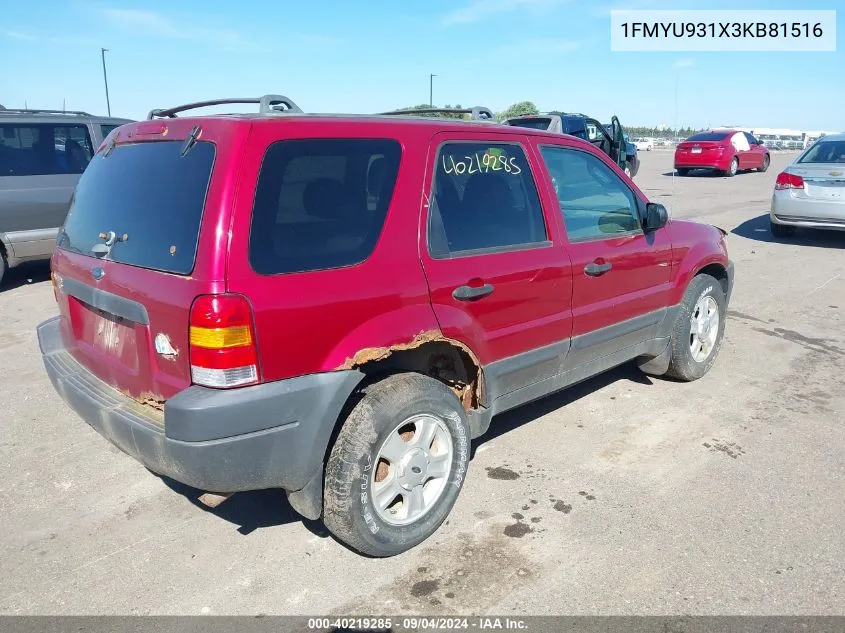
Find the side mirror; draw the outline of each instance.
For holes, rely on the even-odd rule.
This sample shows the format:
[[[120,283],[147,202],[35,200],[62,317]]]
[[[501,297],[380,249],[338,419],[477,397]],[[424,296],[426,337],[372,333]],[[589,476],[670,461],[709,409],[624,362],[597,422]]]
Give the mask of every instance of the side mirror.
[[[647,232],[653,232],[665,226],[668,221],[668,211],[664,205],[656,203],[648,203],[646,209],[646,213],[644,230]]]

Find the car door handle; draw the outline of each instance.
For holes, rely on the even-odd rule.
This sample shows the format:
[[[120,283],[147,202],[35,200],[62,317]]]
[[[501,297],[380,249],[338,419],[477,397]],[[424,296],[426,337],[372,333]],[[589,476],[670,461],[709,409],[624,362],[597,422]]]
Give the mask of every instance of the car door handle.
[[[591,262],[584,267],[584,271],[586,275],[593,276],[599,276],[611,270],[612,264],[608,262],[601,264],[595,262]]]
[[[478,287],[473,287],[466,285],[455,288],[452,294],[453,298],[460,301],[468,301],[480,298],[491,294],[494,290],[494,286],[488,283]]]

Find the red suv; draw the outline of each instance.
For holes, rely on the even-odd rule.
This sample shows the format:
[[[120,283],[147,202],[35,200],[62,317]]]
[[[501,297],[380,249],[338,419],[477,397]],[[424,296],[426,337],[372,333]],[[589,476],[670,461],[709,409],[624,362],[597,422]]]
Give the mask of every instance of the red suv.
[[[149,120],[124,126],[109,134],[81,178],[52,261],[53,283],[60,315],[37,327],[45,367],[58,393],[89,425],[149,469],[199,489],[219,493],[276,487],[286,490],[292,507],[307,518],[322,518],[337,538],[367,555],[389,556],[411,548],[431,535],[447,517],[466,478],[472,440],[484,434],[493,416],[633,359],[648,373],[693,381],[708,372],[720,348],[733,275],[723,231],[709,225],[668,219],[604,153],[576,137],[485,122],[401,116],[306,116],[286,97],[265,96],[256,115],[175,116],[197,104],[152,112]]]

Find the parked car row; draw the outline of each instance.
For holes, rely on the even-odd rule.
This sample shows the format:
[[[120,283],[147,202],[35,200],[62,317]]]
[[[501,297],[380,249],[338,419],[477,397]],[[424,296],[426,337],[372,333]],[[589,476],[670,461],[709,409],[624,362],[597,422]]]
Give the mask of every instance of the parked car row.
[[[52,279],[59,315],[37,327],[45,367],[59,395],[96,431],[153,471],[199,489],[215,505],[237,491],[280,487],[301,516],[322,520],[339,540],[370,556],[392,556],[422,543],[447,519],[466,480],[472,442],[486,432],[493,416],[634,359],[646,373],[687,381],[702,378],[714,364],[722,342],[733,279],[724,229],[669,217],[663,205],[652,202],[621,169],[623,132],[617,121],[609,142],[601,125],[595,140],[551,132],[544,125],[500,125],[407,115],[327,116],[305,114],[284,96],[256,97],[259,114],[182,116],[196,107],[237,100],[221,100],[152,111],[149,119],[113,130],[100,145],[79,182],[52,259]]]
[[[69,111],[0,109],[0,284],[6,270],[26,261],[49,258],[53,251],[58,228],[64,220],[72,192],[98,146],[114,128],[130,121],[126,119],[93,116],[85,112]]]

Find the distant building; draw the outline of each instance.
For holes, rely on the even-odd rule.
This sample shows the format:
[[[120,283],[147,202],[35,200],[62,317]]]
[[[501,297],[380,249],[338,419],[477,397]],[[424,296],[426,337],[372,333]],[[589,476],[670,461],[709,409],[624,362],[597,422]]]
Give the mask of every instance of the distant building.
[[[831,131],[805,131],[793,129],[733,126],[723,126],[724,129],[734,129],[747,132],[753,135],[766,146],[772,149],[776,149],[799,150],[807,147],[821,137],[827,134],[838,133]]]

